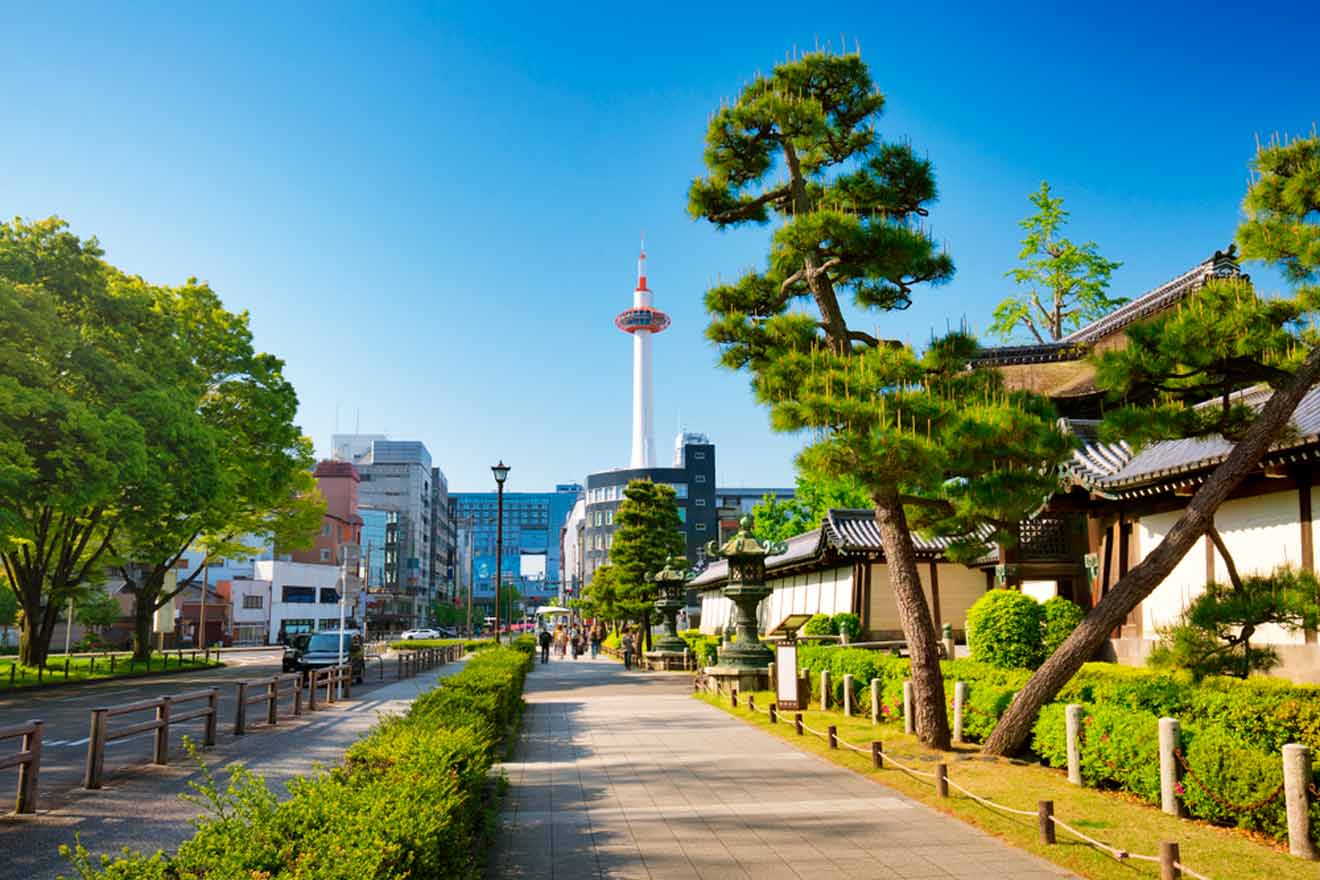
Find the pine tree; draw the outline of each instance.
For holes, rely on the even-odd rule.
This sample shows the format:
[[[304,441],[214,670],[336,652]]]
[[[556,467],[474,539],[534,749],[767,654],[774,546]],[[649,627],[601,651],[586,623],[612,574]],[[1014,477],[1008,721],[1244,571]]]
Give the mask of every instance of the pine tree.
[[[1023,264],[1007,273],[1024,292],[1008,297],[995,309],[991,331],[1007,339],[1021,326],[1028,330],[1037,342],[1056,341],[1085,323],[1105,315],[1126,302],[1125,298],[1109,296],[1107,292],[1111,275],[1122,264],[1101,257],[1093,240],[1078,245],[1060,234],[1070,215],[1063,207],[1063,199],[1052,195],[1048,182],[1042,182],[1040,189],[1028,197],[1038,211],[1018,224],[1027,232],[1019,257]]]
[[[1244,257],[1280,266],[1294,286],[1291,296],[1262,298],[1244,284],[1222,279],[1208,285],[1172,313],[1130,330],[1128,349],[1099,357],[1097,378],[1124,403],[1107,420],[1106,430],[1142,442],[1169,436],[1202,436],[1218,433],[1236,442],[1231,452],[1200,486],[1176,523],[1157,547],[1114,586],[1019,692],[984,747],[989,754],[1010,755],[1025,744],[1039,709],[1053,698],[1136,606],[1151,593],[1205,533],[1217,538],[1213,525],[1215,512],[1288,428],[1289,419],[1303,397],[1320,379],[1320,351],[1312,324],[1320,303],[1320,137],[1314,133],[1308,138],[1263,146],[1258,150],[1237,236]],[[1246,407],[1234,393],[1262,382],[1274,392],[1259,412]],[[1195,407],[1208,398],[1218,405]]]
[[[660,571],[670,556],[681,556],[685,549],[682,521],[679,517],[675,490],[670,486],[645,480],[632,480],[624,490],[624,498],[615,515],[616,529],[609,552],[617,593],[616,606],[621,615],[641,622],[647,650],[650,649],[650,621],[655,585],[647,581],[647,575]]]
[[[909,307],[915,287],[951,279],[954,267],[923,223],[936,194],[932,165],[906,144],[884,143],[874,128],[884,102],[860,57],[815,53],[778,65],[769,76],[758,76],[712,117],[706,138],[707,176],[692,182],[689,211],[721,228],[779,217],[766,268],[707,291],[708,337],[722,347],[722,365],[750,372],[756,398],[769,408],[775,430],[811,433],[818,438],[799,455],[799,467],[810,473],[859,479],[874,506],[899,616],[912,659],[918,733],[926,744],[946,749],[950,742],[935,626],[918,576],[911,529],[951,537],[954,557],[981,554],[988,539],[1012,543],[1018,522],[1055,489],[1055,466],[1069,449],[1047,401],[1027,393],[1007,393],[998,372],[968,368],[979,347],[965,332],[933,340],[924,352],[850,326],[839,296],[849,293],[856,308],[882,312]],[[792,308],[810,302],[815,315]]]

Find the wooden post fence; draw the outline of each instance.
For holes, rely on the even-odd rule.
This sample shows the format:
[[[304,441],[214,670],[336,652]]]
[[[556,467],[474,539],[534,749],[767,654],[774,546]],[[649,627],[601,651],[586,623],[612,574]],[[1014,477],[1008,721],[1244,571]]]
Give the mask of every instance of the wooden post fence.
[[[0,758],[0,769],[18,767],[18,785],[14,812],[20,814],[34,813],[37,808],[43,725],[42,720],[32,720],[23,724],[0,728],[0,742],[10,739],[21,739],[21,750],[17,753]]]

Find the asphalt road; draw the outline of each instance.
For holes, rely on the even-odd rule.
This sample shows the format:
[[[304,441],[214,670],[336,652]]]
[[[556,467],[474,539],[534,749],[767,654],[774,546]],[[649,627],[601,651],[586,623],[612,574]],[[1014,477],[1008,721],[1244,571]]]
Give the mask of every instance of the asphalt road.
[[[20,690],[0,696],[0,727],[36,720],[44,721],[42,762],[40,772],[40,806],[56,807],[81,785],[87,753],[91,709],[212,687],[219,689],[218,744],[232,737],[237,682],[263,678],[281,672],[281,648],[227,653],[224,668],[115,681],[111,680],[33,690]],[[151,761],[154,732],[149,732],[108,742],[104,763],[107,780],[125,767],[136,767]],[[200,719],[170,727],[171,761],[186,760],[181,741],[185,733],[195,742],[201,742],[204,721]],[[353,688],[355,696],[380,686],[380,663],[370,660],[366,685]],[[110,730],[154,718],[148,711],[110,719]],[[265,705],[248,706],[249,723],[265,720]],[[0,771],[0,793],[10,786],[15,771]],[[0,754],[18,750],[17,739],[0,745]],[[385,663],[386,683],[394,679],[396,666]],[[281,717],[290,712],[291,697],[281,699]],[[201,707],[201,702],[187,705],[187,709]]]
[[[265,778],[271,790],[284,797],[287,780],[338,762],[344,750],[372,727],[381,713],[400,712],[439,678],[462,669],[462,663],[447,664],[404,681],[394,680],[395,664],[385,663],[386,678],[380,682],[377,662],[369,662],[367,684],[353,687],[353,697],[294,719],[282,713],[277,727],[259,726],[239,738],[232,734],[234,683],[279,672],[280,652],[266,651],[238,656],[225,669],[78,686],[78,691],[57,689],[4,698],[0,703],[0,726],[39,717],[47,724],[37,816],[0,816],[0,880],[51,880],[60,874],[77,876],[57,849],[62,844],[73,844],[76,836],[94,854],[113,854],[125,847],[144,852],[174,848],[192,833],[191,820],[204,810],[180,798],[202,774],[179,745],[185,732],[200,740],[200,720],[171,731],[170,765],[163,767],[150,766],[151,733],[108,744],[103,788],[94,792],[80,788],[91,708],[216,685],[222,694],[217,745],[200,756],[213,771],[237,762]],[[16,781],[16,771],[0,771],[0,790],[8,807]],[[264,720],[263,706],[249,706],[249,718]]]

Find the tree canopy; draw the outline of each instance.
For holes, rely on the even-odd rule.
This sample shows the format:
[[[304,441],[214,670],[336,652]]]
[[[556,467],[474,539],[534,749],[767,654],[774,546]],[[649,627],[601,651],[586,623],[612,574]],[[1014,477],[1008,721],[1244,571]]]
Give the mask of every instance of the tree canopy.
[[[682,556],[685,544],[682,522],[679,516],[675,490],[670,486],[645,480],[633,480],[625,487],[624,498],[615,515],[616,528],[609,550],[609,556],[615,588],[614,606],[619,617],[648,622],[655,597],[655,587],[646,577],[663,569],[669,556]]]
[[[775,543],[807,532],[818,527],[830,509],[856,509],[870,507],[871,500],[866,488],[852,474],[828,475],[798,473],[794,498],[782,500],[768,494],[753,507],[754,535],[763,543]]]
[[[926,743],[947,748],[949,737],[935,626],[917,574],[911,527],[951,537],[958,552],[977,553],[989,537],[1011,544],[1019,521],[1055,488],[1054,466],[1069,449],[1047,401],[1024,392],[1006,392],[997,371],[969,368],[980,348],[966,332],[956,332],[932,341],[923,351],[852,326],[840,294],[851,294],[850,308],[882,312],[909,307],[918,285],[938,285],[953,277],[953,260],[936,242],[925,221],[937,196],[932,164],[906,143],[885,143],[876,131],[884,101],[860,57],[811,53],[756,78],[713,115],[706,136],[706,176],[693,181],[689,195],[690,213],[721,228],[777,218],[766,269],[749,271],[735,282],[717,284],[707,292],[708,337],[720,346],[723,366],[749,371],[756,398],[769,408],[773,428],[814,437],[798,458],[802,470],[835,477],[851,474],[864,486],[874,506],[904,633],[912,656],[918,733]]]
[[[1027,232],[1019,256],[1020,266],[1006,273],[1022,291],[1002,301],[994,312],[990,331],[1007,339],[1020,329],[1025,329],[1039,342],[1056,341],[1079,327],[1108,313],[1127,302],[1126,298],[1108,296],[1111,274],[1123,264],[1100,257],[1095,241],[1077,244],[1060,234],[1071,214],[1063,208],[1063,199],[1052,195],[1048,182],[1042,182],[1040,189],[1028,197],[1038,211],[1018,224]]]

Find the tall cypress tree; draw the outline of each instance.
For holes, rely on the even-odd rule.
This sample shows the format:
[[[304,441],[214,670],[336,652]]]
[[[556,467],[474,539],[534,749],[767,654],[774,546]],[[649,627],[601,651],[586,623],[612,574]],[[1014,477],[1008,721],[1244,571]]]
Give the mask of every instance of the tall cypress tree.
[[[654,483],[648,480],[632,480],[624,490],[624,498],[615,515],[616,529],[608,552],[617,592],[616,607],[626,616],[642,622],[646,650],[650,648],[650,615],[654,598],[654,584],[647,581],[647,575],[660,571],[669,556],[681,556],[685,550],[682,521],[679,516],[675,490],[667,485]]]
[[[963,332],[932,340],[924,352],[849,325],[849,311],[906,309],[916,288],[950,280],[954,266],[923,223],[937,194],[931,165],[907,144],[883,143],[874,127],[885,102],[860,57],[815,53],[778,65],[769,76],[758,76],[712,117],[706,137],[706,176],[692,182],[689,211],[721,228],[778,219],[766,268],[707,291],[708,337],[721,346],[723,366],[750,372],[756,398],[769,408],[774,429],[816,436],[798,458],[803,471],[827,475],[853,474],[874,502],[890,582],[912,659],[918,735],[929,745],[946,749],[950,741],[935,625],[918,576],[912,529],[951,537],[953,557],[983,553],[986,540],[1013,543],[1018,522],[1055,488],[1054,467],[1069,448],[1046,401],[1030,394],[1005,392],[998,372],[968,368],[979,346]],[[813,314],[792,308],[807,303]]]
[[[1274,142],[1258,150],[1236,239],[1245,257],[1279,266],[1294,287],[1291,296],[1262,298],[1241,281],[1213,281],[1171,313],[1128,331],[1128,348],[1098,357],[1097,380],[1120,399],[1120,407],[1105,420],[1108,434],[1139,443],[1169,437],[1223,436],[1236,444],[1228,456],[1203,482],[1173,527],[1149,555],[1120,579],[1021,690],[985,745],[986,752],[1004,755],[1018,750],[1026,741],[1038,712],[1098,650],[1108,636],[1164,579],[1205,533],[1214,538],[1214,514],[1286,429],[1297,404],[1320,379],[1320,354],[1314,322],[1320,303],[1320,135],[1286,143]],[[1268,402],[1258,410],[1246,406],[1235,392],[1257,385],[1272,389]]]

